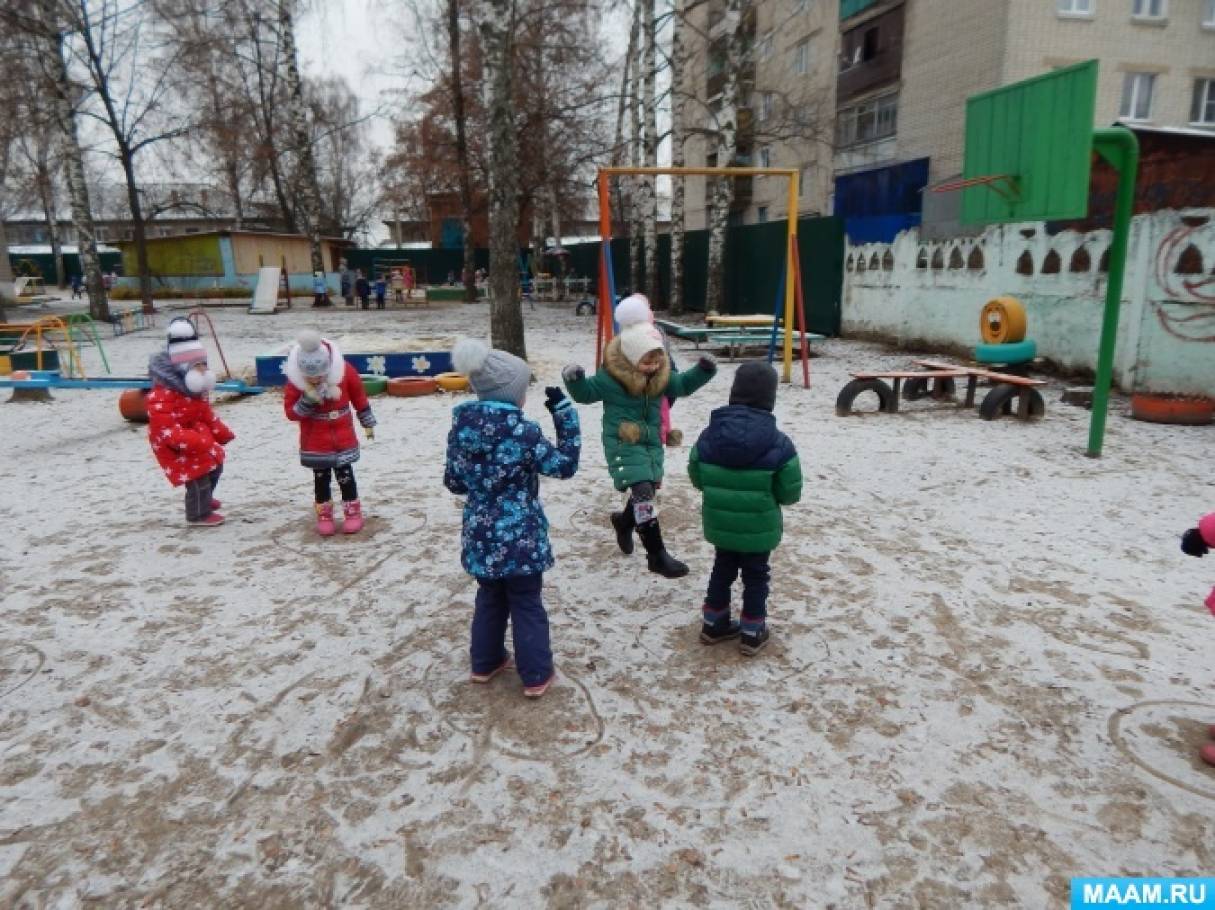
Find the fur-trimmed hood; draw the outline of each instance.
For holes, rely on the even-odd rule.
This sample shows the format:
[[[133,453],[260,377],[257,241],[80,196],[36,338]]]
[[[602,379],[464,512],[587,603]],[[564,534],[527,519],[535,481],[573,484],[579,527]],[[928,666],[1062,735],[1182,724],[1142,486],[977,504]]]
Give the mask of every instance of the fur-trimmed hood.
[[[330,340],[322,338],[321,342],[330,352],[330,365],[323,388],[323,397],[333,399],[341,398],[341,385],[346,363],[338,346]],[[286,359],[285,376],[290,383],[301,391],[306,391],[310,387],[299,366],[298,361],[300,347],[298,343],[293,345]]]
[[[154,386],[163,386],[179,394],[194,398],[203,397],[189,391],[185,383],[183,375],[172,362],[170,356],[167,351],[161,351],[151,356],[149,363],[149,374]]]
[[[618,335],[610,341],[604,353],[604,368],[631,396],[656,398],[662,395],[670,382],[670,359],[664,349],[662,366],[656,373],[648,377],[629,361],[622,352]]]

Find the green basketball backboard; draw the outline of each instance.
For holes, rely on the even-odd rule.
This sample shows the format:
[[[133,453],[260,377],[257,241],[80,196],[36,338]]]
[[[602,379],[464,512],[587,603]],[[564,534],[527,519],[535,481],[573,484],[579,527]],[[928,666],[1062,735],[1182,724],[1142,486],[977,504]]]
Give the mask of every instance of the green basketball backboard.
[[[1002,175],[1007,178],[962,190],[962,222],[968,224],[1083,218],[1087,213],[1097,77],[1097,60],[1091,60],[971,97],[967,103],[964,180]]]

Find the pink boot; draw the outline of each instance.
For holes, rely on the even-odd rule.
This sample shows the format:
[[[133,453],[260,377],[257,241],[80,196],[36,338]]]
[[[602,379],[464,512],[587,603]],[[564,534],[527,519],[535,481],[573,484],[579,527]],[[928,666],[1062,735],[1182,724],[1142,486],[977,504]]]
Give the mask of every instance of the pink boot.
[[[344,519],[343,526],[344,533],[349,534],[353,534],[362,529],[364,522],[361,512],[361,504],[359,500],[343,502]]]
[[[315,505],[317,520],[316,530],[319,535],[326,537],[334,535],[336,531],[336,526],[334,522],[333,507],[332,501],[331,502],[319,503]]]

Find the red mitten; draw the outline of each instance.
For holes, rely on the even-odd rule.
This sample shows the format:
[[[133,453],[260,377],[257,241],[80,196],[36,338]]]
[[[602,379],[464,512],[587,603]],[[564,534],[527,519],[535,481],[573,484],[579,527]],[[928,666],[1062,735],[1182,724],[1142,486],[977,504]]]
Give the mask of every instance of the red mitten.
[[[1205,604],[1214,616],[1215,614],[1215,586],[1205,600]]]

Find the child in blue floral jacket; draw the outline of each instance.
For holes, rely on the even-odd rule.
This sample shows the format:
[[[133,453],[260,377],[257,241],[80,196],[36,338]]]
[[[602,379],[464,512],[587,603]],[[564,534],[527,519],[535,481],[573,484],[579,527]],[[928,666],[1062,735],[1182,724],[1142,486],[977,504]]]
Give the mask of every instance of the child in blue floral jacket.
[[[543,573],[555,563],[548,538],[548,523],[538,498],[540,474],[568,479],[578,468],[581,441],[578,417],[568,398],[557,388],[546,388],[546,406],[553,416],[558,444],[550,444],[537,424],[527,419],[522,411],[531,372],[525,360],[465,338],[456,344],[452,357],[456,370],[467,375],[479,400],[455,407],[448,442],[444,485],[453,493],[467,496],[463,512],[462,561],[465,570],[479,582],[471,633],[471,682],[485,683],[513,665],[505,646],[506,626],[512,624],[518,671],[527,697],[542,697],[554,680],[548,621],[541,597]]]

